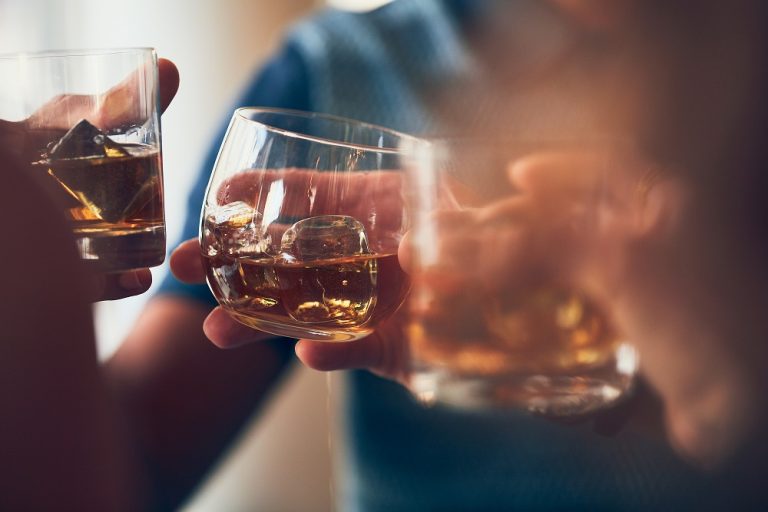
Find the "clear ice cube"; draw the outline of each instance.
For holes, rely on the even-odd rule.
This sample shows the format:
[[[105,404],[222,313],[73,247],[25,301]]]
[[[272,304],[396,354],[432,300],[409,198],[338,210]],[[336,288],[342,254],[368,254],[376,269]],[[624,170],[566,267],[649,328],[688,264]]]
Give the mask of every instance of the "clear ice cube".
[[[124,157],[129,155],[128,151],[120,144],[111,139],[102,131],[88,121],[83,119],[74,126],[57,142],[53,145],[48,154],[49,158],[54,160],[78,158],[115,157]]]
[[[39,163],[47,167],[49,175],[59,183],[66,195],[67,207],[75,220],[92,221],[103,221],[114,223],[125,221],[132,222],[156,217],[161,189],[159,169],[160,162],[156,150],[141,144],[119,144],[86,120],[81,120],[56,142],[49,145],[49,150]]]
[[[371,317],[376,302],[377,280],[377,263],[374,258],[361,256],[370,254],[367,237],[362,223],[349,216],[329,215],[306,218],[294,224],[282,235],[281,250],[276,267],[276,273],[285,310],[292,319],[300,323],[331,325],[339,327],[350,327],[362,325]]]
[[[294,223],[283,235],[281,241],[281,255],[285,260],[306,262],[318,260],[341,258],[363,254],[370,254],[367,237],[363,225],[353,217],[340,215],[324,215],[307,218]]]
[[[203,235],[208,247],[208,256],[213,256],[221,252],[234,256],[255,255],[266,253],[271,242],[269,234],[261,234],[261,215],[250,204],[240,201],[210,208],[207,215]]]

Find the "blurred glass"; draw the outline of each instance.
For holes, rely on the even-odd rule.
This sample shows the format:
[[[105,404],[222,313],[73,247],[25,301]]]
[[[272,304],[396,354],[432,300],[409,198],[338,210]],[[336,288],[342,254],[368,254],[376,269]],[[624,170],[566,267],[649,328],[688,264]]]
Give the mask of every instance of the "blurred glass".
[[[565,142],[458,140],[432,143],[410,142],[409,190],[413,216],[410,239],[412,289],[408,333],[412,369],[410,387],[419,399],[426,402],[443,402],[466,408],[513,407],[549,415],[578,415],[601,408],[620,400],[630,390],[637,364],[635,351],[615,328],[602,302],[570,277],[578,273],[583,262],[600,247],[622,205],[623,188],[612,186],[619,178],[610,172],[621,164],[621,153],[606,150],[602,143],[591,144]],[[527,157],[529,171],[523,178],[515,172]]]

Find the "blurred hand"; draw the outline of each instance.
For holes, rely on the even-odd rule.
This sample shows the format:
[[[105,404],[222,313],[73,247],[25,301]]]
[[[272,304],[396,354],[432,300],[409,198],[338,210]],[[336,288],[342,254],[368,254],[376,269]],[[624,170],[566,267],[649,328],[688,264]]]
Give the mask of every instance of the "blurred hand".
[[[104,130],[124,125],[133,121],[138,114],[131,109],[138,101],[130,96],[137,90],[133,83],[139,74],[129,76],[122,82],[100,96],[80,95],[64,95],[53,98],[24,121],[16,122],[0,121],[0,144],[21,153],[20,160],[27,161],[37,156],[29,151],[38,151],[50,141],[48,133],[53,130],[67,130],[81,119],[90,119],[95,125]],[[88,288],[94,301],[119,299],[140,294],[148,290],[152,281],[150,269],[144,268],[123,272],[94,275],[92,283]],[[159,58],[158,65],[160,92],[160,107],[161,113],[167,108],[178,90],[179,76],[176,66],[169,60]]]
[[[515,252],[515,242],[500,250],[511,257],[518,276],[544,266],[545,273],[588,293],[604,307],[616,323],[616,328],[640,350],[641,374],[662,400],[668,439],[681,455],[703,466],[716,466],[735,452],[764,414],[760,390],[765,368],[760,366],[760,346],[750,335],[761,330],[749,319],[754,311],[753,294],[748,293],[750,272],[739,267],[729,247],[722,247],[722,240],[712,237],[696,217],[697,210],[716,206],[698,203],[693,190],[670,169],[663,173],[642,163],[619,169],[618,179],[612,175],[595,212],[598,221],[593,232],[563,229],[558,219],[578,219],[581,211],[590,211],[591,191],[597,168],[589,155],[543,154],[521,160],[510,168],[510,178],[521,195],[478,214],[484,220],[515,216],[527,219],[521,235],[525,241]],[[528,206],[521,212],[519,203],[528,200]]]

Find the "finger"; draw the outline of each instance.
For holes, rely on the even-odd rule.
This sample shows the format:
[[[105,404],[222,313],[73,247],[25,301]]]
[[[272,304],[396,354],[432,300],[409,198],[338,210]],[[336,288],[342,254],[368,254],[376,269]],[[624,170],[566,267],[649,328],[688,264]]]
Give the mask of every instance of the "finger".
[[[133,125],[144,123],[151,115],[154,109],[154,105],[148,104],[143,96],[148,78],[154,73],[153,67],[147,64],[141,66],[129,75],[122,81],[104,93],[98,96],[93,108],[92,123],[104,130],[119,129]],[[166,72],[169,76],[169,88],[178,88],[178,73],[174,71],[175,66]],[[160,91],[162,91],[162,83],[158,83]]]
[[[144,268],[125,272],[117,273],[99,274],[94,277],[94,301],[116,300],[132,296],[138,295],[147,291],[152,283],[152,276],[149,269]]]
[[[26,126],[31,129],[47,128],[54,129],[69,129],[82,119],[87,119],[96,126],[104,130],[121,127],[142,122],[146,119],[149,107],[142,104],[138,95],[141,93],[148,69],[140,68],[132,73],[121,82],[102,94],[98,95],[67,94],[54,97],[35,112],[26,121]],[[159,59],[158,64],[159,89],[160,113],[166,109],[177,92],[179,84],[179,75],[176,66],[168,59]]]
[[[273,171],[267,171],[259,172],[246,170],[233,175],[225,180],[216,191],[216,204],[223,205],[236,202],[244,202],[255,207],[260,206],[257,202],[261,188],[267,186],[278,177]]]
[[[300,340],[295,347],[296,354],[303,364],[315,370],[326,371],[361,368],[376,368],[381,358],[379,345],[374,338],[342,343],[335,343],[307,340]]]
[[[450,175],[446,175],[442,184],[444,194],[441,194],[440,202],[440,206],[444,208],[471,207],[478,207],[483,205],[484,201],[483,195],[462,181]]]
[[[180,244],[173,252],[170,257],[170,267],[171,271],[176,278],[183,282],[191,284],[197,284],[205,281],[205,271],[201,254],[200,245],[197,239],[190,239]]]
[[[233,348],[250,343],[264,340],[275,337],[274,336],[246,326],[236,321],[221,307],[216,307],[208,316],[205,320],[203,326],[204,333],[213,344],[220,348],[226,349]]]
[[[284,218],[312,215],[345,214],[364,220],[373,203],[377,214],[386,218],[378,218],[377,222],[398,222],[404,206],[401,195],[402,177],[399,172],[353,173],[328,172],[310,168],[289,168],[277,170],[253,168],[242,171],[225,180],[215,192],[216,204],[221,205],[237,202],[244,202],[263,212],[269,195],[276,193],[280,195],[280,216]],[[279,187],[273,187],[274,182],[279,182]],[[387,218],[395,216],[395,221]]]
[[[508,169],[508,176],[513,185],[522,192],[538,195],[557,195],[572,194],[579,195],[595,189],[599,179],[605,173],[609,160],[608,152],[588,151],[553,151],[538,153],[524,157],[512,163]]]
[[[95,113],[96,97],[91,95],[60,95],[51,99],[24,121],[26,128],[30,130],[48,129],[59,130],[67,130],[83,119],[89,119],[97,125],[99,121]]]
[[[668,176],[659,179],[650,185],[644,184],[646,188],[639,191],[635,207],[634,234],[643,237],[651,237],[673,233],[677,228],[682,220],[682,215],[690,200],[689,191],[682,181],[674,177]]]
[[[312,216],[333,215],[345,215],[356,219],[362,224],[368,237],[369,247],[379,252],[395,251],[404,225],[404,204],[401,192],[402,178],[398,172],[352,173],[324,172],[312,169],[289,168],[280,170],[252,169],[240,172],[227,179],[215,190],[211,191],[209,201],[221,205],[242,202],[252,206],[256,212],[264,214],[263,222],[277,230],[281,225],[288,227],[299,220]],[[277,211],[266,206],[276,202],[280,205]],[[273,236],[273,242],[280,239]]]
[[[334,343],[320,341],[300,340],[295,347],[295,351],[301,362],[310,368],[322,371],[328,371],[344,369],[365,368],[381,376],[402,381],[406,381],[408,370],[408,348],[405,338],[403,328],[404,316],[396,316],[379,326],[375,333],[365,338],[350,342]]]
[[[162,58],[158,60],[158,70],[160,89],[159,95],[160,97],[160,112],[162,113],[166,110],[178,91],[180,80],[178,69],[172,61]]]
[[[450,231],[456,229],[462,229],[467,228],[472,229],[478,225],[478,220],[479,208],[465,208],[461,209],[452,209],[438,210],[431,214],[431,221],[434,222],[436,228],[441,231]]]
[[[494,202],[483,208],[479,209],[476,216],[477,222],[483,225],[490,223],[505,223],[530,220],[543,205],[536,201],[525,195],[517,195],[503,200]]]
[[[398,248],[398,263],[403,271],[408,274],[412,273],[414,243],[412,231],[408,231],[404,235]]]

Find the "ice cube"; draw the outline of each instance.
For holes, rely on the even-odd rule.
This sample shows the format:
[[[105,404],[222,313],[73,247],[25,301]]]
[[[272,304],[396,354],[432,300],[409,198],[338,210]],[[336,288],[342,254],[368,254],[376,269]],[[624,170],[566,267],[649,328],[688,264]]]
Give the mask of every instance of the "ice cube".
[[[77,201],[80,210],[86,217],[111,223],[144,221],[157,218],[162,208],[162,186],[160,176],[160,162],[158,152],[151,147],[139,144],[123,145],[101,141],[100,153],[82,156],[86,153],[73,153],[73,151],[97,151],[93,147],[87,148],[88,144],[78,144],[74,139],[87,132],[98,134],[93,137],[98,140],[104,135],[91,125],[85,126],[76,132],[74,128],[56,145],[43,163],[47,168],[47,172],[63,189],[69,196]]]
[[[288,315],[296,321],[306,324],[321,324],[325,326],[352,327],[364,324],[371,316],[376,303],[377,281],[377,262],[370,255],[367,238],[363,225],[353,217],[337,215],[309,217],[293,224],[283,235],[281,241],[281,251],[275,268],[283,304]]]
[[[220,225],[230,225],[239,227],[243,227],[253,223],[258,214],[251,205],[242,201],[239,201],[214,207],[210,213],[215,224]]]
[[[294,223],[283,235],[281,241],[281,254],[285,259],[306,262],[315,260],[340,258],[370,253],[366,234],[363,225],[353,217],[340,215],[325,215],[307,218]]]
[[[234,256],[256,256],[262,253],[269,253],[268,249],[271,244],[271,237],[267,234],[262,235],[261,228],[261,215],[250,204],[239,201],[211,208],[206,218],[204,234],[208,247],[209,256],[222,252]]]
[[[51,149],[48,154],[50,159],[55,160],[77,158],[112,157],[124,157],[130,155],[121,145],[114,141],[94,125],[83,119],[68,131]]]

